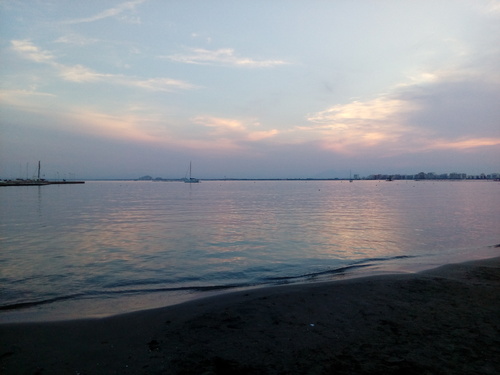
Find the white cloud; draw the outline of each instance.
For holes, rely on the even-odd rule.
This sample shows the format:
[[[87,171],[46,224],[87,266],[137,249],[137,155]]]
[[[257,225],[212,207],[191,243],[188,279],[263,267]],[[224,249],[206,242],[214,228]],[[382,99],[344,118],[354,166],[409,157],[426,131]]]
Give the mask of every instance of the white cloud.
[[[98,82],[105,82],[111,84],[135,87],[155,91],[170,91],[178,89],[183,89],[183,90],[196,88],[196,86],[184,81],[167,78],[163,78],[139,79],[135,77],[113,74],[109,74],[96,72],[89,68],[79,64],[70,66],[57,62],[55,56],[49,52],[43,50],[36,46],[30,40],[13,40],[11,43],[13,49],[26,59],[51,66],[56,70],[60,77],[67,81],[79,83]]]
[[[215,117],[211,116],[199,116],[192,119],[193,124],[194,123],[211,129],[210,135],[213,139],[222,140],[236,144],[240,144],[243,142],[254,142],[273,137],[279,133],[277,129],[261,130],[260,128],[260,124],[254,120],[243,121],[236,119]]]
[[[133,87],[140,88],[152,91],[157,91],[170,92],[179,89],[184,90],[197,88],[197,86],[191,84],[183,81],[166,78],[155,78],[143,80],[132,77],[122,75],[97,73],[81,65],[77,65],[69,67],[58,64],[58,66],[61,77],[68,81],[81,83],[88,82],[105,82],[111,84]]]
[[[171,91],[174,89],[185,89],[183,90],[198,88],[198,86],[179,80],[176,80],[167,78],[155,78],[151,79],[143,80],[125,79],[124,84],[132,86],[136,86],[142,88],[148,89],[154,91]]]
[[[11,43],[13,49],[18,52],[22,54],[26,59],[42,63],[50,63],[54,60],[54,56],[50,52],[42,50],[38,47],[34,45],[28,40],[12,40]]]
[[[428,74],[413,84],[397,85],[389,94],[385,94],[373,99],[336,105],[308,116],[309,125],[296,128],[297,136],[305,140],[319,139],[324,148],[343,154],[375,153],[379,156],[394,156],[406,153],[426,152],[436,150],[444,150],[467,151],[483,147],[500,145],[500,135],[498,131],[498,120],[500,113],[497,103],[500,98],[500,91],[497,84],[478,79],[474,76],[449,73],[447,74]]]
[[[240,131],[244,131],[245,127],[241,121],[233,119],[221,118],[214,117],[210,116],[199,116],[193,119],[194,123],[198,124],[215,129],[217,132]]]
[[[315,140],[319,139],[322,147],[339,153],[351,155],[355,154],[362,150],[382,147],[384,155],[400,148],[399,142],[409,134],[413,132],[412,128],[399,122],[400,115],[413,109],[411,104],[404,101],[384,96],[375,99],[366,101],[356,101],[341,105],[336,105],[307,117],[310,125],[297,127],[297,131],[301,134],[303,139]]]
[[[189,49],[190,53],[184,54],[177,54],[165,56],[163,57],[172,61],[190,64],[209,65],[238,66],[236,67],[264,68],[287,64],[287,62],[282,60],[258,60],[246,57],[241,57],[236,55],[234,50],[229,48],[213,50],[209,50],[200,48]]]
[[[49,93],[37,91],[36,88],[32,88],[28,89],[0,90],[0,103],[2,103],[14,107],[28,108],[35,109],[46,108],[46,101],[52,99],[56,97],[56,95]]]
[[[500,1],[496,0],[490,0],[484,3],[480,3],[479,5],[482,6],[484,11],[488,14],[494,16],[500,16]]]
[[[321,111],[308,117],[308,121],[316,123],[343,124],[367,120],[370,121],[378,121],[385,120],[393,114],[404,111],[408,111],[412,109],[412,105],[403,100],[381,96],[375,99],[363,102],[357,101],[352,102],[345,105],[336,105],[323,111]]]
[[[133,23],[140,23],[140,19],[137,17],[129,15],[123,15],[123,13],[129,11],[133,11],[137,5],[143,4],[146,0],[134,0],[118,4],[116,7],[107,9],[95,15],[88,17],[71,20],[64,21],[63,23],[67,24],[71,24],[86,23],[98,21],[107,18],[112,17],[116,17],[126,22]]]
[[[67,81],[83,83],[84,82],[94,82],[102,80],[106,78],[112,78],[114,75],[108,75],[96,73],[89,69],[81,65],[70,66],[66,66],[61,64],[54,64],[54,66],[58,68],[60,76]]]
[[[74,34],[70,34],[68,35],[59,37],[59,38],[55,40],[55,43],[59,43],[66,44],[82,46],[86,45],[93,44],[99,41],[98,39],[92,38],[88,38],[80,35]]]

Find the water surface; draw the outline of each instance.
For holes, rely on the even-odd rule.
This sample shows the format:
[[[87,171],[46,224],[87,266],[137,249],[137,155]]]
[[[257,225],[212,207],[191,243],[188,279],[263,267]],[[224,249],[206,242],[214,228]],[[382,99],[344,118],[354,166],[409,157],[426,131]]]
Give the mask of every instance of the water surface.
[[[50,319],[99,316],[170,304],[202,294],[248,286],[333,279],[359,272],[399,271],[494,254],[498,250],[488,247],[500,243],[500,186],[499,182],[473,181],[356,181],[352,183],[345,181],[205,181],[199,184],[187,184],[176,182],[130,182],[88,182],[83,185],[54,185],[35,187],[1,187],[0,195],[0,321]]]

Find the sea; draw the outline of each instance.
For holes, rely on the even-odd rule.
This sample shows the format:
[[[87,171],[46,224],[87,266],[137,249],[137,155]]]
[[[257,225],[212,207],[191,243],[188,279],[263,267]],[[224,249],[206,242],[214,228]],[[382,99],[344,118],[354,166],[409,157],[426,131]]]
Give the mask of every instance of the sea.
[[[0,322],[44,321],[101,317],[170,305],[202,297],[244,289],[295,283],[309,283],[388,273],[414,272],[448,263],[499,256],[500,232],[500,183],[492,181],[335,181],[301,180],[247,181],[203,181],[198,184],[158,181],[91,181],[78,185],[19,186],[0,188]]]

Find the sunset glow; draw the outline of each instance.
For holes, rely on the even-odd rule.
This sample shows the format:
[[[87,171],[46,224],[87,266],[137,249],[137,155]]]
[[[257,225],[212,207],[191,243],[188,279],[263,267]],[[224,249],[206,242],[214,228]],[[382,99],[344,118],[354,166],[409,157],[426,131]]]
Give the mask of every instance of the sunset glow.
[[[427,171],[500,172],[500,75],[497,68],[500,60],[500,2],[488,2],[440,0],[435,2],[312,2],[290,1],[285,8],[280,2],[216,2],[111,1],[74,4],[62,0],[49,3],[11,0],[0,3],[0,21],[2,25],[0,83],[0,178],[15,178],[20,165],[43,160],[48,172],[67,170],[86,178],[133,178],[146,174],[175,178],[190,160],[196,163],[200,178],[345,177],[350,169],[359,174]],[[129,160],[126,166],[115,165],[121,154]]]

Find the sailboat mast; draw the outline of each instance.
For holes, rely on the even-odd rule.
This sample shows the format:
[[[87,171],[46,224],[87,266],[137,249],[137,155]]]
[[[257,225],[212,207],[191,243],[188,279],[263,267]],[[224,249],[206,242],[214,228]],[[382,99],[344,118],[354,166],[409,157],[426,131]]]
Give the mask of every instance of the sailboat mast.
[[[184,178],[184,182],[189,183],[196,183],[200,182],[199,179],[195,178],[192,177],[192,163],[190,160],[189,169],[189,179],[186,172],[186,177]]]
[[[38,180],[40,180],[40,170],[41,166],[40,165],[40,160],[38,163]]]

